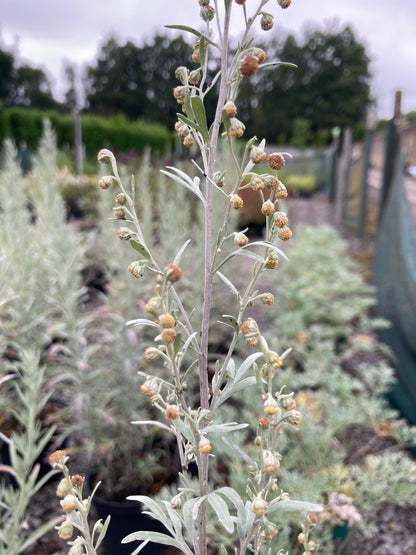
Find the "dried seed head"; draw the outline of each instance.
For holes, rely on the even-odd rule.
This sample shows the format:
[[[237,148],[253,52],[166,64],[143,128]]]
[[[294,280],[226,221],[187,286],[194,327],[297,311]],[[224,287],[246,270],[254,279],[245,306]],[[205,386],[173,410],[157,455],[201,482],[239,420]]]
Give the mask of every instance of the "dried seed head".
[[[210,21],[214,18],[215,14],[215,10],[212,6],[208,5],[204,5],[201,7],[200,14],[201,18],[206,22]]]
[[[300,423],[302,419],[302,414],[300,411],[294,410],[288,415],[288,416],[286,420],[289,423],[294,426],[298,426]]]
[[[280,5],[282,9],[284,9],[288,8],[291,4],[292,0],[278,0],[278,4]]]
[[[289,240],[292,236],[293,234],[289,227],[286,226],[281,229],[278,235],[280,239],[284,241]]]
[[[235,117],[237,113],[237,109],[234,103],[230,100],[228,100],[224,106],[224,108],[222,108],[226,111],[227,115],[231,118],[233,118]]]
[[[252,49],[252,54],[257,57],[258,60],[260,64],[264,62],[266,58],[266,53],[263,49],[256,47]]]
[[[247,55],[243,60],[240,65],[240,72],[244,77],[248,77],[248,78],[256,74],[259,68],[259,62],[257,56]]]
[[[154,379],[149,379],[141,386],[141,390],[143,394],[149,397],[153,397],[159,393],[159,386],[158,382]]]
[[[238,195],[232,195],[231,199],[232,207],[237,210],[242,208],[244,204],[243,199]]]
[[[277,529],[270,521],[264,529],[264,541],[266,541],[266,542],[271,540],[278,534],[278,530]]]
[[[230,118],[230,129],[229,133],[231,137],[239,138],[244,134],[245,126],[241,121],[234,117],[235,118]]]
[[[121,207],[114,207],[113,210],[114,217],[117,219],[124,220],[126,219],[126,214],[124,208],[120,206]]]
[[[177,335],[175,329],[171,328],[168,328],[163,331],[161,338],[162,340],[165,344],[172,344],[175,340]]]
[[[259,515],[264,515],[266,512],[268,507],[267,503],[262,497],[258,496],[253,501],[252,506],[252,510],[254,514]]]
[[[273,153],[268,155],[267,159],[267,163],[271,169],[278,171],[279,170],[285,165],[285,159],[283,155],[279,153]]]
[[[165,314],[164,314],[159,318],[159,322],[162,328],[170,328],[174,327],[176,323],[175,319],[171,314],[167,313]]]
[[[240,247],[243,247],[248,244],[249,240],[247,236],[244,233],[238,232],[234,234],[234,243]]]
[[[66,450],[59,450],[55,451],[50,455],[48,460],[50,465],[53,467],[51,468],[56,468],[60,469],[63,465],[65,465],[68,460],[69,459],[68,454],[69,451],[65,449]]]
[[[278,212],[276,212],[274,216],[274,225],[277,227],[281,228],[285,226],[288,222],[289,221],[287,216],[286,213]]]
[[[76,474],[71,478],[71,482],[74,487],[81,487],[84,483],[84,478],[78,474]]]
[[[173,93],[174,97],[177,101],[181,105],[185,103],[186,93],[186,87],[184,86],[180,87],[176,87],[173,89]]]
[[[269,216],[273,214],[275,210],[275,207],[273,202],[269,199],[263,203],[261,209],[262,214],[266,216]]]
[[[200,62],[200,55],[199,46],[197,49],[196,48],[192,54],[192,59],[194,62],[199,64]]]
[[[165,271],[166,279],[171,282],[175,282],[181,279],[182,275],[182,270],[176,265],[172,263],[170,263],[165,267]]]
[[[106,164],[111,163],[111,161],[115,159],[114,155],[113,154],[110,150],[106,149],[101,149],[98,153],[97,158],[98,162]]]
[[[202,436],[199,442],[198,448],[199,452],[203,454],[207,454],[211,452],[212,448],[212,447],[208,438],[204,436]]]
[[[179,417],[179,413],[178,408],[176,405],[169,405],[166,410],[166,417],[171,420],[174,420],[178,418]]]
[[[250,157],[253,163],[256,164],[260,163],[266,159],[267,155],[263,150],[256,146],[252,146],[250,152]]]
[[[271,30],[274,24],[274,19],[272,15],[268,13],[263,12],[260,22],[260,23],[262,30],[266,31]]]
[[[143,276],[142,267],[142,262],[140,261],[133,261],[128,267],[128,271],[136,278],[140,278]]]
[[[287,189],[286,188],[284,184],[280,181],[278,181],[276,189],[276,197],[279,199],[283,199],[287,197],[288,195]]]
[[[244,321],[241,327],[241,332],[242,336],[246,338],[247,337],[255,336],[259,334],[259,331],[257,323],[254,319],[250,318],[248,318],[248,319]]]
[[[98,181],[98,185],[104,190],[108,189],[110,186],[115,185],[117,184],[117,180],[114,176],[109,175],[105,176],[104,176]]]
[[[266,429],[269,427],[270,423],[270,421],[268,417],[260,417],[259,420],[259,424],[261,428]]]

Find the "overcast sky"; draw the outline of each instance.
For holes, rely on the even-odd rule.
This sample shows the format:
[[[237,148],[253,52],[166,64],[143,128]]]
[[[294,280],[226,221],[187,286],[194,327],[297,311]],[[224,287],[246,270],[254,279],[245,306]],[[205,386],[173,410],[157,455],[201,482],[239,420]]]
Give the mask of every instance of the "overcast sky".
[[[99,45],[113,32],[120,40],[129,39],[139,44],[145,39],[149,39],[166,24],[182,24],[200,27],[198,0],[69,0],[1,0],[0,35],[2,43],[9,47],[17,46],[17,52],[21,58],[47,71],[56,92],[62,91],[63,74],[62,65],[64,59],[80,65],[93,61],[99,49]],[[373,76],[372,91],[378,102],[378,109],[380,117],[390,117],[393,107],[394,90],[403,89],[403,112],[416,110],[416,0],[293,0],[291,6],[285,10],[280,9],[276,0],[271,0],[264,9],[275,15],[275,27],[267,33],[279,33],[279,27],[301,36],[306,25],[320,26],[324,29],[338,20],[340,26],[351,24],[358,40],[365,44],[368,54],[372,60],[371,69]],[[247,0],[246,5],[250,14],[250,7],[257,6],[257,0]],[[241,6],[234,5],[233,10],[241,13]],[[237,22],[233,29],[235,36],[239,27]]]

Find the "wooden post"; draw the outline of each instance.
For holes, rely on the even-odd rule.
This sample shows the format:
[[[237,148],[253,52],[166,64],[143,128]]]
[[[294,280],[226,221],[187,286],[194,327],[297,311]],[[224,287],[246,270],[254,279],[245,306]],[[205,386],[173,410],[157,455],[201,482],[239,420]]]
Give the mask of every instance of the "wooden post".
[[[373,112],[369,111],[367,116],[365,140],[363,150],[363,171],[361,188],[360,201],[358,220],[358,229],[357,227],[358,238],[364,238],[367,208],[368,184],[368,173],[370,162],[371,149],[375,124],[375,118]]]
[[[343,217],[345,200],[348,186],[349,166],[351,162],[352,138],[352,131],[351,127],[344,127],[342,135],[341,153],[337,170],[335,198],[335,220],[337,225],[341,225]]]

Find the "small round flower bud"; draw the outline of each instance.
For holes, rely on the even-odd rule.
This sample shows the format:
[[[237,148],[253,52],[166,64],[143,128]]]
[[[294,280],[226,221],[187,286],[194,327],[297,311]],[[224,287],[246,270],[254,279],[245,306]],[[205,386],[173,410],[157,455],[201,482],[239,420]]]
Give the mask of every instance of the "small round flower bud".
[[[200,62],[200,52],[198,47],[197,50],[196,48],[192,54],[192,59],[194,62],[199,64]]]
[[[74,487],[81,487],[84,483],[84,478],[78,474],[76,474],[71,478],[71,482]]]
[[[254,440],[254,445],[258,447],[262,446],[263,442],[263,440],[261,436],[256,436]]]
[[[54,468],[60,469],[63,465],[65,465],[69,458],[68,455],[68,450],[58,450],[56,451],[55,451],[50,455],[48,460],[50,465],[53,469]]]
[[[259,334],[259,331],[258,326],[255,320],[251,318],[248,318],[248,319],[244,321],[241,327],[241,333],[244,338],[255,336]]]
[[[286,198],[288,195],[287,189],[286,188],[284,184],[280,181],[278,181],[276,189],[276,194],[277,198],[282,199]]]
[[[182,270],[176,265],[172,263],[171,263],[167,265],[165,269],[166,279],[171,282],[175,282],[181,279],[182,275]]]
[[[267,155],[263,150],[256,146],[252,146],[250,152],[250,157],[253,163],[256,164],[260,163],[266,159]]]
[[[172,328],[174,327],[176,323],[175,319],[171,314],[167,313],[160,316],[159,321],[160,324],[162,328]]]
[[[270,422],[269,418],[265,417],[260,417],[259,420],[259,424],[261,428],[266,429],[269,427],[270,423]]]
[[[179,413],[178,408],[176,405],[169,405],[166,410],[166,417],[171,420],[174,420],[178,418],[179,417]]]
[[[266,175],[261,177],[263,178],[266,188],[271,189],[276,189],[279,183],[279,181],[276,176],[271,175]]]
[[[199,452],[203,454],[207,454],[211,452],[212,448],[212,447],[208,438],[204,436],[200,439],[198,447]]]
[[[276,212],[274,216],[274,225],[277,227],[281,228],[285,226],[288,222],[289,221],[288,218],[286,214],[281,212]]]
[[[291,238],[292,236],[292,231],[287,227],[283,227],[279,233],[279,238],[284,241],[285,241]]]
[[[267,509],[268,506],[266,501],[262,498],[258,496],[253,500],[252,509],[253,513],[257,515],[263,515],[266,513]]]
[[[183,142],[184,146],[189,147],[193,146],[194,145],[194,141],[193,137],[191,133],[190,133],[184,138]]]
[[[230,100],[228,100],[224,106],[224,110],[230,118],[234,118],[235,117],[237,113],[237,109],[234,103]]]
[[[126,214],[124,208],[120,206],[121,207],[114,207],[113,210],[114,216],[116,219],[125,220],[126,218]]]
[[[243,199],[238,195],[232,195],[231,200],[232,207],[237,210],[242,208],[244,204]]]
[[[258,191],[264,189],[265,185],[264,181],[263,180],[260,176],[256,175],[251,178],[249,183],[251,187],[254,191]]]
[[[235,0],[236,4],[241,5],[243,5],[244,4],[246,0]]]
[[[271,306],[274,302],[274,296],[273,294],[268,292],[269,293],[266,293],[262,294],[261,298],[261,302],[266,306]]]
[[[123,240],[128,240],[134,236],[136,234],[128,228],[124,227],[119,227],[117,230],[117,234],[120,239]]]
[[[276,352],[272,351],[268,351],[265,356],[266,360],[271,367],[271,368],[276,369],[280,368],[281,367],[283,362],[281,358]]]
[[[113,176],[106,175],[108,176],[103,176],[98,182],[99,187],[105,190],[109,188],[110,186],[118,184],[117,183],[117,179]]]
[[[72,545],[68,553],[68,555],[82,555],[84,554],[84,550],[83,546],[79,543],[75,543],[77,544]],[[95,530],[97,530],[98,526],[96,526]]]
[[[245,340],[247,345],[252,347],[257,345],[258,343],[258,338],[256,337],[247,337]]]
[[[145,349],[144,355],[147,361],[148,359],[149,361],[158,359],[161,355],[161,354],[160,350],[154,347],[149,347]]]
[[[162,341],[166,344],[172,344],[175,340],[177,335],[175,329],[171,328],[168,328],[164,330],[162,334]]]
[[[263,49],[256,47],[255,46],[252,50],[252,54],[257,57],[258,60],[260,64],[264,62],[266,58],[266,53]]]
[[[76,503],[77,499],[74,495],[68,494],[64,499],[62,503],[62,508],[65,513],[69,513],[73,512],[76,508]]]
[[[294,426],[298,426],[300,423],[302,419],[302,414],[300,411],[294,410],[288,415],[287,422]]]
[[[290,395],[284,396],[280,399],[280,404],[283,409],[288,411],[296,408],[296,401],[294,398],[294,396],[292,392]]]
[[[188,69],[182,65],[175,70],[175,76],[177,80],[179,80],[184,86],[187,82],[188,78]]]
[[[217,171],[214,173],[213,180],[215,184],[219,187],[223,187],[224,185],[226,170],[224,171]]]
[[[141,385],[141,390],[143,394],[149,397],[153,397],[159,393],[159,387],[158,382],[154,379],[147,379],[145,383]]]
[[[259,62],[257,56],[247,55],[243,60],[240,65],[240,72],[244,77],[248,77],[248,78],[256,74],[259,68]]]
[[[125,194],[124,193],[120,193],[116,195],[115,200],[116,203],[122,206],[126,204],[127,200],[127,198]]]
[[[73,527],[69,522],[65,521],[60,526],[56,527],[58,535],[61,539],[66,540],[70,539],[72,537],[73,533]]]
[[[190,84],[195,85],[200,81],[201,77],[201,70],[199,67],[198,69],[191,71],[188,77],[188,80]]]
[[[273,202],[269,199],[263,203],[261,209],[262,214],[265,216],[269,216],[273,214],[275,210],[275,207]]]
[[[154,297],[150,299],[149,300],[145,305],[145,311],[149,314],[158,314],[160,310],[161,306],[161,298],[159,297]]]
[[[276,472],[278,471],[280,467],[280,463],[278,458],[275,454],[268,450],[263,451],[263,461],[265,472],[269,473]]]
[[[128,271],[136,278],[140,278],[143,276],[142,269],[142,265],[141,261],[133,261],[128,267]]]
[[[283,155],[279,153],[273,153],[268,155],[267,159],[267,163],[271,169],[278,171],[279,170],[285,165],[285,159]]]
[[[209,22],[214,18],[215,14],[215,10],[212,6],[208,5],[204,6],[202,6],[200,12],[201,17],[205,22]]]
[[[300,544],[304,544],[305,543],[307,539],[307,535],[303,532],[302,532],[298,534],[298,540]]]
[[[237,246],[242,247],[243,247],[248,244],[249,240],[247,236],[243,233],[239,232],[234,234],[234,242]]]
[[[179,510],[182,506],[182,496],[178,494],[173,497],[170,502],[171,507],[175,510]]]
[[[102,149],[98,152],[97,159],[99,163],[107,164],[110,163],[114,159],[114,155],[113,154],[110,150],[106,149]]]
[[[173,94],[175,99],[177,100],[178,104],[182,104],[181,105],[185,103],[186,93],[186,87],[184,86],[180,87],[175,87],[173,90]]]
[[[264,531],[264,540],[267,542],[271,540],[278,534],[278,530],[277,529],[273,524],[269,522],[265,528]]]
[[[291,4],[292,0],[278,0],[278,4],[280,5],[282,9],[287,9]]]
[[[260,23],[262,30],[267,31],[273,28],[274,23],[273,19],[274,19],[272,15],[268,13],[263,13],[261,18]]]
[[[230,128],[229,132],[230,136],[237,138],[239,138],[244,134],[245,126],[241,121],[234,117],[230,119]]]
[[[278,258],[277,253],[273,250],[269,250],[267,260],[266,258],[265,268],[270,269],[275,269],[277,266],[279,261]]]
[[[278,413],[279,409],[276,400],[269,394],[264,402],[264,412],[270,416],[270,415],[274,415]]]
[[[178,127],[177,132],[179,137],[184,139],[186,137],[190,134],[190,127],[185,124],[180,124]]]
[[[63,498],[70,493],[72,484],[70,482],[67,478],[62,478],[64,479],[61,479],[58,485],[56,492],[57,497],[62,498]]]

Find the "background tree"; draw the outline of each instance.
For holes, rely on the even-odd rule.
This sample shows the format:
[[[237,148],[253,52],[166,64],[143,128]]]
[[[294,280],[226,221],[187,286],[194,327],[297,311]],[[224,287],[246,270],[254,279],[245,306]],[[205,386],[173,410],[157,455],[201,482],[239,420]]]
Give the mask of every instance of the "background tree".
[[[364,45],[357,41],[351,28],[347,26],[340,31],[332,31],[308,30],[301,45],[293,35],[288,35],[282,44],[272,43],[267,46],[268,60],[275,59],[295,63],[299,69],[283,66],[262,74],[256,81],[257,95],[257,106],[254,110],[250,132],[259,135],[266,133],[266,137],[273,142],[287,142],[291,140],[294,132],[293,123],[300,118],[308,120],[311,140],[315,142],[318,136],[323,143],[330,138],[331,129],[335,126],[354,125],[364,118],[367,106],[370,102],[369,71],[370,60],[366,54]]]

